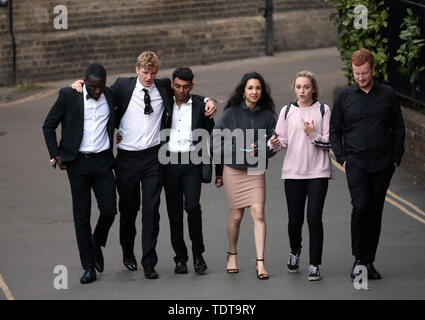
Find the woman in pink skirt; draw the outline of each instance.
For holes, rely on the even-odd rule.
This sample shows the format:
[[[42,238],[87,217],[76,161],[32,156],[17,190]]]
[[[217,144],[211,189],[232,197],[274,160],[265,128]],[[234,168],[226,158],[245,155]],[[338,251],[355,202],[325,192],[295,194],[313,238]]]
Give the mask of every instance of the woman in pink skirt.
[[[227,227],[229,248],[227,262],[227,273],[238,273],[237,258],[237,244],[240,227],[245,208],[249,207],[253,218],[255,243],[257,256],[256,263],[256,271],[258,279],[264,280],[270,278],[264,266],[264,255],[266,235],[266,225],[264,209],[265,199],[265,170],[267,166],[267,158],[275,154],[266,146],[267,138],[271,136],[276,123],[276,117],[273,101],[270,94],[270,89],[260,74],[253,72],[244,75],[225,107],[223,115],[216,125],[213,135],[212,139],[217,138],[217,133],[227,129],[234,135],[229,139],[220,140],[222,149],[228,157],[224,155],[221,164],[216,166],[216,187],[224,186],[230,210],[230,215]],[[258,159],[258,163],[253,164],[249,159]],[[264,166],[259,165],[262,158]]]

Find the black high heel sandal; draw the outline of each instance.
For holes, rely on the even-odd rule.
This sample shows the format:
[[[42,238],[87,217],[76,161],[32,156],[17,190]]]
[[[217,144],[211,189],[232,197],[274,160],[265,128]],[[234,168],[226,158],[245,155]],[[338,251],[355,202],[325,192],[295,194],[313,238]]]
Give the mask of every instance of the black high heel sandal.
[[[269,279],[269,274],[267,273],[262,273],[260,274],[258,273],[257,264],[258,261],[264,261],[264,259],[256,259],[256,274],[258,279],[261,280],[265,280]]]
[[[227,273],[238,273],[239,271],[239,269],[237,268],[229,268],[231,269],[226,269]],[[237,252],[233,253],[229,251],[227,253],[227,262],[229,259],[230,255],[237,255]]]

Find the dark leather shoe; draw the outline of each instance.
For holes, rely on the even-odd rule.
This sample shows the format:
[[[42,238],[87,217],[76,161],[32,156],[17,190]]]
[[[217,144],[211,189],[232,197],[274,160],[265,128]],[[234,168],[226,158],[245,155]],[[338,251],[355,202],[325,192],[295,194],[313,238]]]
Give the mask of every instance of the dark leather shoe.
[[[380,274],[375,268],[373,264],[374,263],[367,263],[366,266],[368,273],[368,279],[377,280],[381,279],[382,278]]]
[[[150,279],[157,279],[159,276],[157,272],[155,270],[153,266],[150,266],[145,268],[144,273],[145,278]]]
[[[128,270],[132,271],[136,271],[137,269],[137,262],[135,258],[128,258],[123,260],[124,265]]]
[[[80,283],[85,284],[87,284],[95,281],[96,279],[96,273],[93,267],[89,267],[87,270],[86,268],[83,275],[80,279]]]
[[[206,263],[202,256],[203,255],[199,255],[199,256],[194,257],[194,269],[196,274],[201,275],[205,273],[207,269],[208,268]]]
[[[174,270],[174,272],[177,274],[187,274],[188,272],[188,270],[186,262],[182,261],[178,261]]]
[[[360,265],[364,265],[364,263],[360,260],[356,259],[352,268],[351,275],[350,275],[353,280],[361,273],[361,271],[355,272],[354,271],[355,267]]]
[[[104,270],[104,258],[102,253],[101,246],[97,244],[93,241],[94,250],[95,256],[94,254],[95,260],[95,269],[100,273],[102,273]]]

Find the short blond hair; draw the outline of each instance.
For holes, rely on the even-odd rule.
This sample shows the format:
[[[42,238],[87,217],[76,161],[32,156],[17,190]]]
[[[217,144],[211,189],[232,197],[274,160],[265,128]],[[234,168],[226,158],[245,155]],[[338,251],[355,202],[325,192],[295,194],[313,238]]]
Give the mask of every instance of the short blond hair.
[[[151,51],[145,51],[140,54],[137,59],[137,67],[142,68],[142,67],[149,70],[150,69],[157,69],[159,68],[161,63],[159,58],[156,53],[155,53]]]
[[[310,71],[306,70],[305,70],[298,72],[294,79],[292,87],[294,90],[295,86],[296,79],[300,77],[304,77],[310,79],[312,86],[314,90],[314,93],[312,94],[312,98],[314,101],[318,101],[319,93],[319,89],[317,79],[315,75]]]

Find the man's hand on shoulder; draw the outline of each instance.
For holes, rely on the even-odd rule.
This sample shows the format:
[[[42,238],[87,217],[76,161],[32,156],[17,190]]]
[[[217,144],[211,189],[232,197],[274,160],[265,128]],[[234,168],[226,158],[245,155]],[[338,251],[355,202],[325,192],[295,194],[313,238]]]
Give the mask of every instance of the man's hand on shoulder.
[[[82,86],[84,82],[84,80],[79,79],[81,80],[76,80],[76,81],[72,83],[71,88],[80,93],[84,92],[83,91],[83,87]]]

